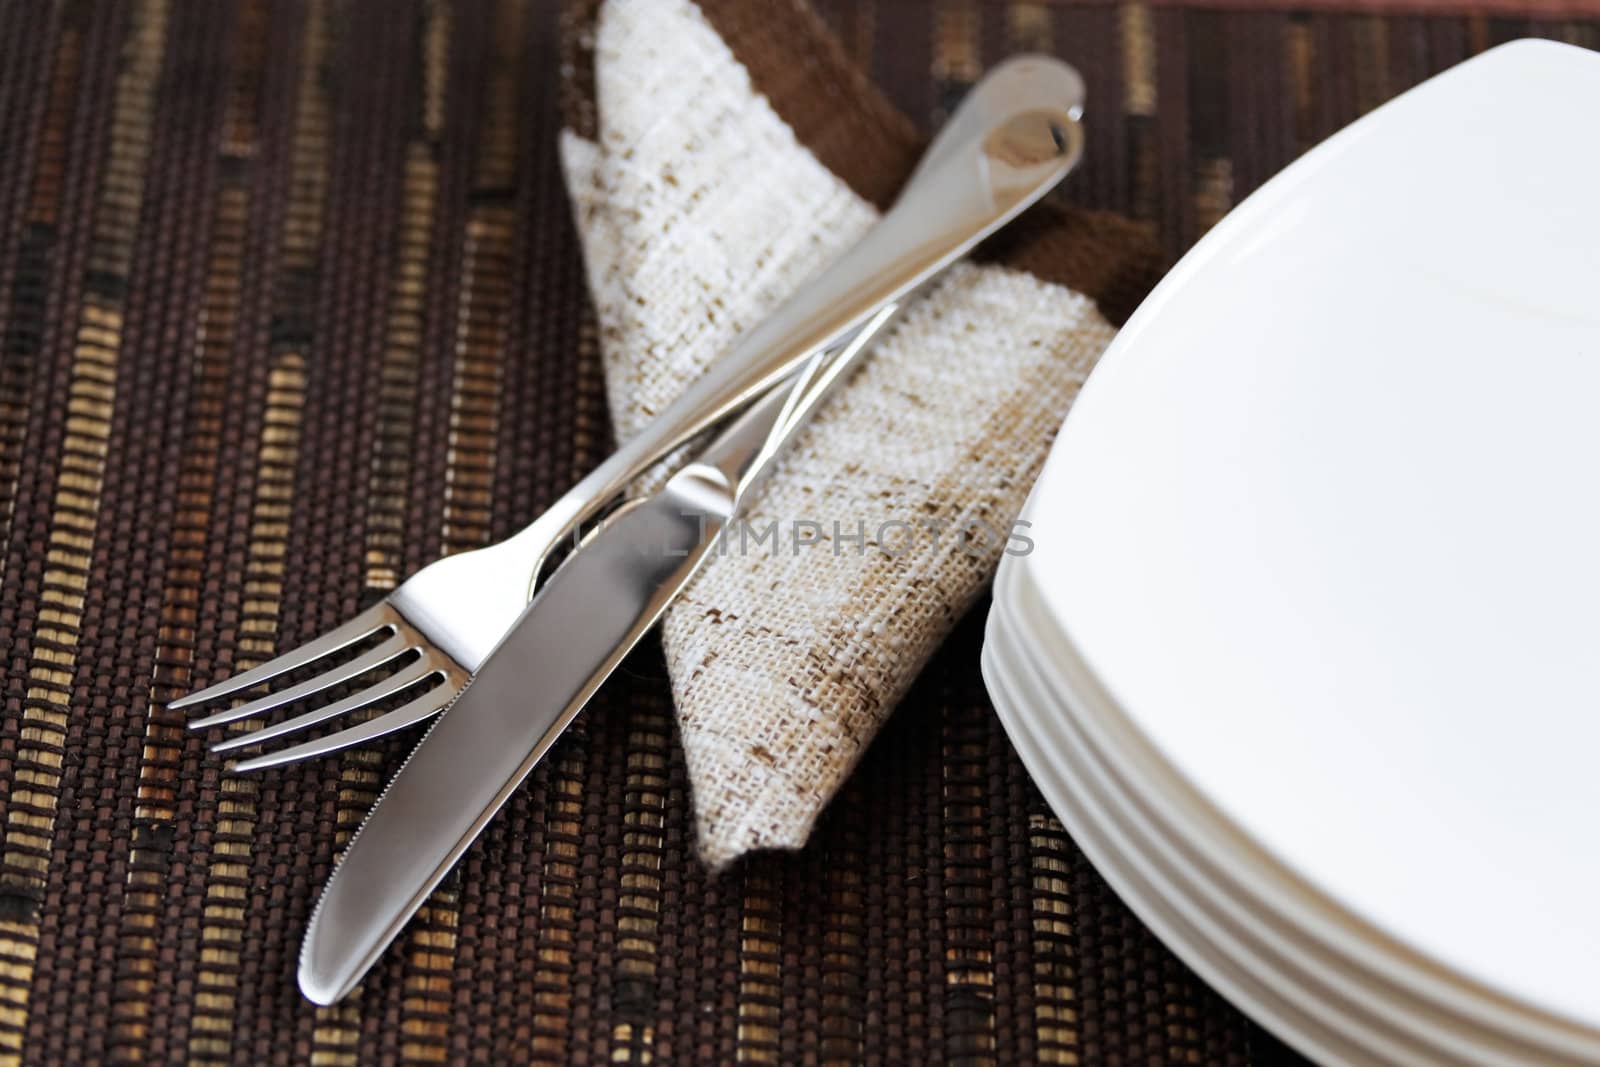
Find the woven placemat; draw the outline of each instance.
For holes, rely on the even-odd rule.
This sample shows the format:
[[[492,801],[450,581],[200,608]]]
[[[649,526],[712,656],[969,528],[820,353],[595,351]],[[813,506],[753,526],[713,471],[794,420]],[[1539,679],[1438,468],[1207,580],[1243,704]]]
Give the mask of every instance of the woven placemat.
[[[593,324],[556,156],[559,11],[549,2],[0,3],[0,654],[5,655],[0,765],[0,1061],[36,1063],[757,1062],[1264,1063],[1291,1057],[1169,955],[1110,893],[1049,814],[995,722],[976,670],[982,610],[964,622],[885,729],[803,853],[755,856],[714,881],[692,860],[687,791],[658,648],[636,654],[359,990],[335,1009],[313,1010],[293,985],[298,939],[334,856],[412,741],[247,778],[229,777],[164,704],[178,692],[328,629],[433,557],[509,535],[601,457],[610,444]],[[1022,47],[1060,53],[1084,70],[1094,108],[1086,163],[1062,195],[1148,222],[1171,257],[1294,155],[1392,94],[1494,42],[1532,33],[1597,44],[1600,25],[1485,16],[1193,11],[1177,7],[829,0],[821,8],[847,47],[911,117],[935,124],[988,62]]]

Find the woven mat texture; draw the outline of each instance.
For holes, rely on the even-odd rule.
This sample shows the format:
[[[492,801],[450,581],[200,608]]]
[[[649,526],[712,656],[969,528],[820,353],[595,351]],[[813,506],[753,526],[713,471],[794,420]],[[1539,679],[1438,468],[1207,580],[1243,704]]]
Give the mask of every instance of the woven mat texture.
[[[331,861],[415,736],[369,751],[246,778],[230,778],[165,703],[186,688],[311,637],[353,614],[431,558],[506,536],[534,516],[610,447],[594,327],[555,155],[559,12],[551,3],[3,1],[0,15],[0,1063],[839,1062],[1279,1063],[1293,1058],[1174,960],[1108,890],[1039,799],[994,718],[977,673],[982,609],[961,626],[890,723],[803,853],[759,856],[710,881],[691,857],[688,796],[658,647],[636,654],[350,1000],[319,1012],[294,987],[298,939]],[[1242,196],[1310,145],[1403,88],[1495,42],[1532,33],[1600,44],[1600,23],[1478,16],[1201,11],[1185,7],[827,0],[822,13],[898,105],[931,127],[991,60],[1022,47],[1057,52],[1083,69],[1093,105],[1086,163],[1061,195],[1147,222],[1174,258]]]

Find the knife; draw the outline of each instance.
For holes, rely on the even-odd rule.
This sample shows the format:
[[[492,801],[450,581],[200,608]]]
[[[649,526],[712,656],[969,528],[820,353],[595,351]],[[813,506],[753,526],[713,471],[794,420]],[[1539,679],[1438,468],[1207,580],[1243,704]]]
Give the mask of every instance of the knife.
[[[302,945],[298,983],[307,999],[330,1005],[352,989],[609,675],[656,621],[708,555],[747,493],[792,434],[899,309],[890,304],[833,350],[818,355],[743,413],[707,449],[655,493],[613,514],[557,568],[453,704],[439,717],[374,806],[331,877],[313,914]]]

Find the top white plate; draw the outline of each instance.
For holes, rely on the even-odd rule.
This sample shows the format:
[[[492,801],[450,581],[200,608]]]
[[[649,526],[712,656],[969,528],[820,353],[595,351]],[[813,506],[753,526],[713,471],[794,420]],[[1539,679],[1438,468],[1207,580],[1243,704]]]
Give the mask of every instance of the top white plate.
[[[1270,854],[1361,919],[1467,977],[1535,1007],[1600,1027],[1600,325],[1600,55],[1557,44],[1519,41],[1462,65],[1376,111],[1304,157],[1235,210],[1164,281],[1115,341],[1076,404],[1029,504],[1037,550],[1019,563],[1109,696],[1178,771]]]

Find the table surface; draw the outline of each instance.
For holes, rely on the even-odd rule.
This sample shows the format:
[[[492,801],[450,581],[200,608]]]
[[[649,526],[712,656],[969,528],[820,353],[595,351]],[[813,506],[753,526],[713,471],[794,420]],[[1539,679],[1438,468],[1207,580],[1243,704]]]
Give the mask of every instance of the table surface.
[[[353,998],[321,1011],[300,1000],[293,978],[300,931],[333,858],[413,739],[250,778],[229,777],[164,704],[189,685],[313,636],[371,602],[432,557],[509,535],[601,457],[610,441],[592,317],[556,160],[559,10],[551,3],[364,0],[193,4],[123,0],[101,4],[0,4],[0,697],[0,1062],[820,1062],[1281,1063],[1294,1057],[1192,976],[1111,894],[1049,813],[996,724],[977,671],[983,609],[959,625],[800,853],[758,856],[711,880],[692,859],[687,786],[658,648],[639,652],[514,800]],[[1061,195],[1146,221],[1174,259],[1238,200],[1309,146],[1406,87],[1494,43],[1530,34],[1600,45],[1600,10],[1560,1],[1344,9],[1334,0],[1303,7],[825,0],[821,13],[901,108],[933,126],[988,62],[1020,48],[1056,52],[1081,67],[1091,102],[1086,162]]]

